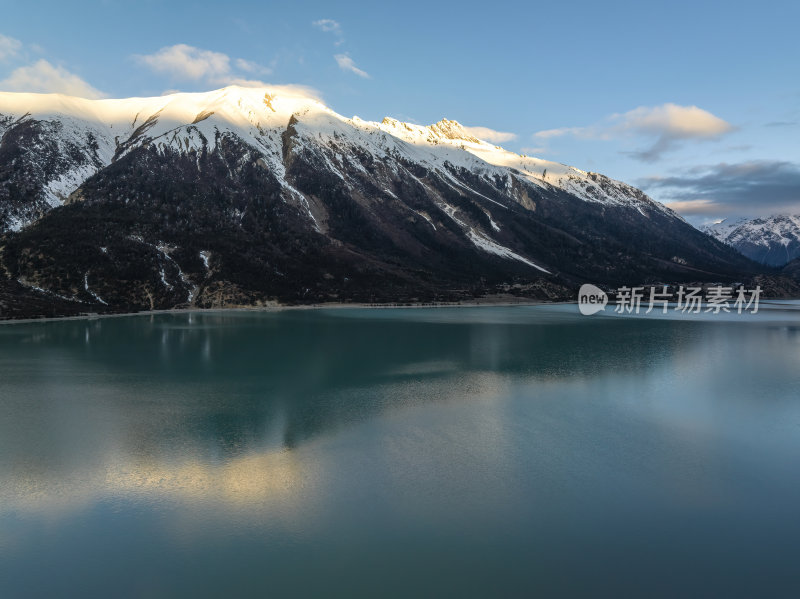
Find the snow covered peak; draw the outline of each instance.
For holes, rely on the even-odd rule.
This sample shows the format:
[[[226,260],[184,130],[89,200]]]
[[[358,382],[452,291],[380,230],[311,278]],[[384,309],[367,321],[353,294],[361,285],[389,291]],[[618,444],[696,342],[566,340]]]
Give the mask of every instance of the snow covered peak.
[[[284,133],[291,128],[294,139],[293,151],[300,151],[303,147],[322,148],[342,164],[360,164],[358,157],[365,153],[387,160],[398,156],[449,177],[453,172],[468,171],[493,183],[504,180],[510,189],[515,178],[549,190],[558,189],[590,202],[633,207],[640,211],[646,207],[678,217],[664,206],[651,200],[641,192],[623,183],[559,163],[520,155],[479,139],[457,121],[445,119],[428,126],[407,123],[388,117],[379,123],[343,117],[326,106],[308,89],[292,86],[245,87],[236,85],[202,93],[179,93],[147,98],[89,100],[54,94],[0,93],[0,128],[24,119],[52,122],[53,126],[46,138],[63,147],[62,155],[70,155],[69,144],[79,139],[90,155],[80,168],[66,163],[59,171],[58,179],[48,183],[47,200],[51,205],[61,204],[90,174],[139,147],[146,146],[186,153],[214,151],[219,140],[230,135],[250,146],[279,178],[283,176],[286,154]]]
[[[154,116],[178,124],[189,124],[200,117],[216,114],[234,123],[240,123],[244,118],[251,121],[254,115],[289,118],[292,113],[327,109],[314,95],[300,87],[287,86],[261,87],[230,86],[221,89],[199,93],[175,93],[161,96],[95,100],[66,96],[62,94],[47,94],[0,92],[0,114],[42,120],[69,117],[120,130],[121,127],[139,125]]]
[[[734,247],[752,259],[769,265],[780,266],[800,255],[800,215],[791,215],[779,214],[770,216],[751,219],[726,220],[702,227],[704,231],[721,241]]]
[[[744,218],[730,219],[726,218],[707,225],[701,226],[701,230],[724,242],[731,233],[731,232],[748,220]]]
[[[412,143],[426,143],[430,144],[445,143],[452,143],[456,145],[463,145],[463,142],[480,146],[496,147],[470,134],[465,127],[458,122],[453,120],[443,119],[438,122],[428,126],[406,123],[390,117],[385,117],[381,123],[377,125],[386,132]]]
[[[703,228],[703,230],[724,242],[729,243],[745,240],[758,245],[766,245],[770,243],[777,243],[784,246],[800,238],[800,215],[789,215],[779,214],[760,218],[730,220],[726,219]]]
[[[479,139],[469,134],[461,124],[453,120],[443,119],[428,127],[432,132],[441,137],[452,140],[456,140],[467,141],[473,143],[483,143]]]

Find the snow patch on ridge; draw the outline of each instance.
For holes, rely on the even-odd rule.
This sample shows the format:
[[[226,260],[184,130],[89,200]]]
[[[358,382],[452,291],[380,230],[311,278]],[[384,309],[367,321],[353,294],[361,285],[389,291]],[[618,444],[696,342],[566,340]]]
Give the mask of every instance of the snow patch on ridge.
[[[549,271],[507,248],[495,242],[483,235],[470,228],[468,235],[471,241],[478,247],[486,252],[494,254],[502,257],[520,261],[547,274],[551,274]]]
[[[94,292],[90,289],[88,281],[88,270],[84,275],[84,285],[85,291],[87,291],[95,300],[104,305],[109,305]]]
[[[497,243],[481,232],[477,231],[466,223],[455,216],[456,208],[444,202],[438,204],[444,212],[465,231],[469,240],[478,248],[485,252],[490,253],[508,259],[516,260],[524,263],[547,274],[551,274],[549,271],[513,251],[508,248]]]

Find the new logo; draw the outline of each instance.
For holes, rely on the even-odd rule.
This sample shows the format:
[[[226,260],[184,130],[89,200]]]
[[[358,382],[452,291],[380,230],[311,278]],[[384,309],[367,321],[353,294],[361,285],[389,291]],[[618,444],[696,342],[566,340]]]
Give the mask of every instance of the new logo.
[[[581,314],[586,315],[592,315],[598,312],[603,311],[608,302],[608,297],[606,293],[597,287],[591,284],[585,284],[580,287],[579,291],[578,304]]]

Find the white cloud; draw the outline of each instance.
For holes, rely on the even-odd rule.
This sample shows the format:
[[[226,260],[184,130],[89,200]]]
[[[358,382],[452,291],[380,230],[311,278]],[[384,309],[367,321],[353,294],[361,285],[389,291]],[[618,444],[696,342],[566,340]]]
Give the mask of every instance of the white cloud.
[[[620,115],[615,115],[611,118],[617,122],[616,129],[623,131],[631,131],[635,134],[657,136],[656,141],[647,149],[631,152],[634,157],[647,162],[654,162],[665,152],[675,148],[679,142],[687,140],[712,140],[732,131],[734,127],[722,119],[696,106],[681,106],[669,103],[655,107],[641,107]]]
[[[235,68],[231,65],[232,59],[224,53],[207,50],[183,44],[178,44],[171,46],[165,47],[150,55],[135,55],[136,60],[156,72],[167,75],[174,80],[193,81],[204,81],[216,85],[225,85],[245,81],[236,71],[260,75],[272,73],[272,69],[254,62],[239,58],[233,61]]]
[[[486,127],[468,127],[464,126],[463,129],[470,135],[479,139],[499,144],[505,142],[516,139],[517,135],[513,133],[497,131]]]
[[[15,56],[18,53],[22,46],[20,41],[10,37],[0,34],[0,61],[4,61]]]
[[[735,129],[732,125],[711,113],[696,106],[683,106],[667,103],[659,106],[649,107],[640,107],[624,113],[611,115],[606,122],[586,127],[568,127],[539,131],[533,135],[534,139],[548,139],[568,135],[580,138],[606,140],[633,136],[655,138],[650,147],[627,153],[640,160],[652,162],[660,158],[662,154],[675,148],[687,140],[715,140]]]
[[[332,19],[321,19],[316,21],[312,22],[313,26],[318,28],[325,32],[333,33],[336,37],[335,45],[338,46],[344,43],[344,35],[340,23]]]
[[[261,65],[257,63],[240,58],[235,60],[236,68],[247,73],[260,74],[272,74],[272,68]]]
[[[228,75],[231,70],[229,57],[225,54],[201,49],[184,44],[178,44],[162,48],[156,53],[149,55],[141,55],[136,57],[140,62],[158,73],[166,74],[177,79],[195,80],[217,78]]]
[[[540,131],[532,135],[536,139],[547,139],[569,135],[579,136],[588,128],[574,127],[566,127],[562,128],[558,128]]]
[[[662,135],[675,139],[706,138],[715,138],[734,130],[730,124],[707,111],[694,106],[684,106],[669,103],[654,107],[640,107],[620,115],[613,115],[612,119],[617,120],[621,128],[638,132]]]
[[[315,26],[326,32],[334,32],[338,33],[341,32],[341,28],[340,24],[336,21],[331,19],[319,19],[311,24]]]
[[[9,91],[49,93],[58,93],[87,98],[100,98],[106,95],[90,85],[85,81],[62,67],[53,65],[43,58],[31,65],[17,68],[5,79],[0,82],[0,89]]]
[[[369,74],[364,71],[356,66],[353,60],[346,54],[338,54],[334,56],[334,58],[341,69],[352,72],[359,76],[363,78],[370,78]]]
[[[335,36],[336,40],[333,44],[338,47],[344,43],[344,34],[340,23],[332,19],[320,19],[312,22],[312,26],[316,27],[324,32],[331,33]],[[335,61],[342,70],[351,72],[363,78],[370,78],[368,73],[358,67],[348,53],[340,53],[333,56]]]

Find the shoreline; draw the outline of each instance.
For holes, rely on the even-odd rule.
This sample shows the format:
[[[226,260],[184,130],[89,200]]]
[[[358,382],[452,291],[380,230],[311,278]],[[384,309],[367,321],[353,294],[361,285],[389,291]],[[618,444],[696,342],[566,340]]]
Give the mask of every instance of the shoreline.
[[[570,305],[577,305],[578,301],[548,301],[527,299],[519,301],[485,299],[458,302],[416,303],[405,304],[395,303],[329,303],[296,305],[280,304],[261,306],[246,306],[206,308],[182,308],[99,314],[86,314],[71,316],[29,318],[0,320],[0,326],[18,324],[49,323],[63,321],[90,320],[125,317],[185,314],[238,313],[267,313],[297,310],[350,309],[412,309],[435,308],[519,307]],[[781,298],[777,299],[765,298],[764,303],[781,306],[783,302],[790,302],[788,305],[795,307],[791,302],[800,302],[800,298]]]
[[[248,306],[204,308],[182,308],[129,312],[86,314],[66,316],[8,319],[0,319],[0,326],[5,325],[41,323],[78,320],[92,320],[122,317],[174,314],[204,313],[247,312],[276,312],[294,310],[349,309],[429,308],[492,307],[532,306],[545,305],[576,304],[576,301],[549,301],[526,299],[519,301],[480,299],[457,302],[415,303],[404,304],[398,303],[329,303],[296,305],[288,304],[279,304],[263,306]]]

